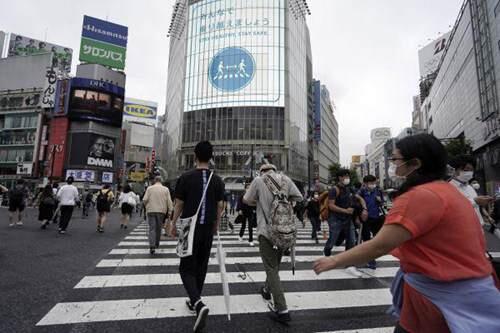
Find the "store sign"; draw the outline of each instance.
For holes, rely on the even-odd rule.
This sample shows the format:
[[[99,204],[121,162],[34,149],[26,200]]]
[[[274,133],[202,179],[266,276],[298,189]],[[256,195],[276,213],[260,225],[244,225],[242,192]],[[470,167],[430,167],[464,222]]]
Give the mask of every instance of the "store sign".
[[[134,117],[152,119],[156,119],[157,113],[157,108],[155,107],[145,105],[129,103],[126,100],[124,108],[124,114],[130,116]]]
[[[81,165],[103,168],[114,169],[115,144],[115,139],[109,137],[96,134],[86,133],[76,133],[71,136],[71,144],[70,165],[80,166]],[[88,147],[87,153],[83,152],[84,147]]]
[[[146,177],[146,173],[144,171],[140,171],[138,172],[130,172],[128,179],[135,182],[143,182]]]
[[[113,183],[114,173],[112,172],[103,172],[102,175],[102,183]]]
[[[314,114],[314,138],[315,142],[320,142],[321,140],[321,82],[319,81],[315,81],[314,84],[314,106],[313,110]]]
[[[80,182],[94,182],[95,180],[95,171],[89,170],[67,170],[66,173],[66,179],[71,176],[73,177],[75,181]]]
[[[71,85],[71,79],[64,79],[57,82],[56,88],[55,103],[53,115],[56,116],[63,116],[67,115],[70,95]]]
[[[57,78],[57,69],[52,62],[52,65],[47,67],[45,76],[45,80],[44,89],[42,95],[42,108],[53,108],[55,104],[55,98]]]
[[[104,91],[105,92],[123,97],[125,94],[125,89],[121,87],[112,84],[104,81],[89,79],[76,77],[72,79],[71,86],[73,88],[82,88],[100,91]]]
[[[452,32],[448,32],[432,42],[418,51],[419,62],[420,76],[425,77],[430,74],[434,73],[437,69],[442,56],[446,48],[447,43]]]
[[[19,163],[17,166],[17,170],[16,174],[18,175],[22,175],[29,176],[32,174],[33,164],[31,163]]]
[[[0,94],[0,111],[5,110],[14,109],[14,110],[26,108],[38,108],[41,104],[40,105],[41,100],[41,96],[39,92],[35,92],[29,93],[24,92],[22,93],[12,93]]]
[[[285,32],[285,0],[217,0],[201,0],[189,4],[189,14],[185,90],[186,94],[184,112],[208,108],[226,107],[246,105],[280,107],[284,107],[284,82],[285,65],[284,60]]]
[[[15,34],[10,34],[10,40],[8,52],[8,56],[27,56],[46,53],[53,53],[52,66],[57,73],[70,73],[71,69],[72,57],[73,50],[70,48],[53,44],[38,40],[33,38]]]
[[[84,16],[80,53],[80,60],[87,63],[99,64],[113,68],[120,69],[125,69],[126,48],[128,37],[128,28],[124,26],[105,21],[88,16]]]

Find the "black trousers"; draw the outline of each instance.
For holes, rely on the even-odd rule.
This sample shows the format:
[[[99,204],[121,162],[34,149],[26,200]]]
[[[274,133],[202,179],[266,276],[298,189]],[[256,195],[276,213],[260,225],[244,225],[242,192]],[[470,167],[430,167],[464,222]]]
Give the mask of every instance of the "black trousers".
[[[191,304],[194,305],[197,301],[201,299],[201,295],[205,281],[213,240],[213,225],[202,225],[198,224],[196,226],[193,243],[193,254],[190,256],[185,258],[181,258],[180,263],[179,270],[184,287],[189,297]]]
[[[409,332],[405,330],[405,329],[401,327],[399,323],[398,322],[393,333],[409,333]]]
[[[66,230],[71,219],[74,207],[75,206],[61,206],[60,209],[60,215],[59,228],[62,230]]]
[[[384,217],[378,217],[380,218],[372,219],[374,218],[369,218],[363,223],[362,236],[363,241],[367,241],[371,239],[373,234],[373,237],[375,237],[382,227],[384,223]]]
[[[312,225],[312,233],[311,237],[314,239],[317,239],[318,237],[318,232],[322,231],[321,230],[321,222],[319,216],[310,216],[309,218]]]
[[[250,222],[251,217],[244,216],[244,219],[242,219],[240,232],[239,235],[241,238],[244,235],[246,226],[248,225],[249,241],[249,242],[253,242],[253,230],[251,220]]]

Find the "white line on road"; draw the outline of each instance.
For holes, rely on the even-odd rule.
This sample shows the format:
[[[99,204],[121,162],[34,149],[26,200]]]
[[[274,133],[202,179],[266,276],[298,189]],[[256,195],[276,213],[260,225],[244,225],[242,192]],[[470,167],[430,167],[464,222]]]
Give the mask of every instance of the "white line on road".
[[[136,255],[149,254],[149,249],[129,248],[118,248],[110,251],[109,255]],[[259,256],[259,247],[248,247],[224,247],[224,251],[227,253],[255,253]],[[321,253],[325,247],[321,246],[298,246],[294,249],[298,252],[305,251],[317,251]],[[156,254],[175,254],[177,249],[173,248],[161,248],[156,250]],[[331,251],[338,252],[344,251],[345,247],[334,247]],[[211,252],[216,254],[216,248],[212,248]]]
[[[149,242],[142,241],[138,240],[126,240],[119,243],[118,246],[149,246]],[[237,239],[233,239],[235,240],[223,240],[222,243],[223,245],[232,244],[236,245],[241,244],[243,244]],[[311,240],[297,239],[296,244],[316,244],[314,240]],[[177,245],[177,241],[175,240],[170,240],[166,241],[160,241],[160,245]],[[258,241],[255,240],[254,243],[258,245]],[[246,240],[242,243],[248,243]],[[216,244],[214,241],[214,245]]]
[[[179,274],[138,274],[136,275],[110,275],[88,276],[84,277],[75,287],[75,289],[98,288],[121,287],[150,286],[183,285]],[[343,269],[336,269],[317,275],[311,270],[297,270],[294,276],[291,271],[285,270],[280,272],[281,281],[306,281],[327,280],[350,279],[357,279],[358,277],[348,273]],[[246,283],[263,282],[267,279],[265,271],[251,271],[245,273],[235,272],[227,273],[228,283]],[[399,267],[378,268],[373,274],[363,276],[363,278],[386,278],[394,277]],[[206,277],[205,284],[220,284],[220,273],[208,273]]]
[[[97,265],[98,268],[109,267],[131,267],[154,266],[178,266],[180,262],[180,258],[150,258],[146,259],[102,259]],[[226,257],[226,264],[261,264],[263,260],[259,257]],[[313,262],[319,258],[319,256],[296,256],[295,260],[297,263],[302,262]],[[387,255],[378,259],[378,261],[397,261],[397,259],[391,255]],[[219,265],[212,257],[208,265]],[[283,257],[282,263],[290,262],[290,257]]]
[[[81,323],[132,320],[183,317],[188,317],[192,316],[184,304],[186,298],[157,298],[155,299],[140,299],[60,303],[53,307],[48,314],[38,322],[37,326],[57,325]],[[364,290],[310,292],[285,293],[290,311],[306,310],[390,305],[392,298],[388,289],[366,289]],[[261,313],[270,311],[260,295],[238,295],[231,297],[231,313],[236,314]],[[226,315],[224,296],[209,296],[202,299],[209,306],[211,315]]]
[[[366,329],[348,330],[338,331],[326,332],[321,332],[324,333],[393,333],[394,331],[394,327],[381,327],[379,328],[370,328]]]

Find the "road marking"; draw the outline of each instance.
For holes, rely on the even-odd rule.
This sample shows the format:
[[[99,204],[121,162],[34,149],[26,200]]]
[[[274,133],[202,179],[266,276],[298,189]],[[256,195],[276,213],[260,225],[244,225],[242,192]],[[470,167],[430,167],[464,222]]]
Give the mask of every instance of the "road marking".
[[[323,333],[393,333],[394,331],[394,327],[381,327],[377,328],[360,329],[352,330],[334,331],[328,332],[320,332]]]
[[[179,274],[139,274],[135,275],[110,275],[88,276],[84,277],[75,287],[76,289],[99,288],[122,287],[151,286],[182,285],[182,281]],[[359,279],[343,269],[336,269],[317,275],[311,270],[297,270],[294,276],[291,271],[285,270],[280,272],[280,277],[281,281],[293,281],[297,282],[306,281],[347,279]],[[234,272],[227,273],[228,281],[230,284],[235,283],[244,283],[265,282],[266,276],[265,271],[251,271],[246,273]],[[389,278],[394,277],[399,267],[386,267],[377,269],[374,273],[369,276],[364,274],[363,278]],[[220,284],[220,273],[208,273],[206,277],[205,284]]]
[[[110,251],[108,255],[136,255],[149,254],[149,249],[131,248],[118,248]],[[248,247],[224,247],[224,251],[227,253],[256,253],[259,255],[259,247]],[[306,251],[317,251],[321,254],[324,248],[323,246],[298,246],[295,248],[297,252]],[[161,248],[156,250],[156,254],[175,254],[177,249],[173,248]],[[335,252],[340,252],[345,250],[345,247],[335,247],[331,250]],[[216,254],[216,249],[212,248],[211,252]]]
[[[102,259],[96,266],[100,268],[107,267],[130,267],[153,266],[178,266],[180,262],[180,258],[149,258],[145,259]],[[259,257],[226,257],[226,264],[255,264],[262,263],[262,259]],[[296,256],[295,260],[297,263],[302,262],[309,262],[311,263],[321,257],[317,255],[318,256]],[[389,254],[378,259],[378,261],[397,261],[397,259]],[[215,259],[211,258],[208,265],[218,265]],[[290,262],[290,257],[283,257],[282,263]]]
[[[51,309],[47,315],[38,322],[37,326],[57,325],[83,323],[129,320],[188,317],[192,316],[185,305],[185,298],[174,298],[138,299],[123,300],[59,303]],[[388,289],[367,289],[363,290],[308,292],[285,293],[290,311],[376,306],[390,305],[392,301],[392,297]],[[237,295],[231,297],[231,314],[265,313],[269,311],[266,304],[260,295]],[[208,305],[211,315],[226,315],[224,296],[210,296],[203,298],[204,303]]]
[[[142,241],[138,240],[126,240],[119,243],[118,246],[149,246],[149,242]],[[248,244],[248,241],[245,240],[241,242],[237,239],[231,240],[227,240],[227,239],[222,241],[222,244],[226,245],[229,244],[237,245],[240,244]],[[315,244],[317,243],[313,240],[309,240],[297,239],[296,244]],[[160,241],[160,245],[177,245],[177,240],[169,240],[167,241]],[[258,242],[258,241],[254,240],[254,242],[257,246]],[[214,242],[214,245],[216,245],[216,242]]]

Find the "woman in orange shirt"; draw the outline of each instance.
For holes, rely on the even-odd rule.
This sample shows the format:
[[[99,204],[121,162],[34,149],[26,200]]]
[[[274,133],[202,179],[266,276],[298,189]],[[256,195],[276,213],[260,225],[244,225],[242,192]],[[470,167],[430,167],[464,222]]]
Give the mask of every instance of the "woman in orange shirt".
[[[319,259],[313,264],[316,274],[336,268],[353,265],[360,265],[389,253],[400,259],[401,269],[393,282],[393,313],[400,319],[395,332],[409,332],[413,333],[428,332],[500,332],[500,322],[497,311],[500,307],[500,293],[494,284],[492,266],[485,256],[485,240],[473,206],[457,189],[443,180],[446,175],[447,157],[443,145],[432,135],[422,134],[403,139],[398,142],[391,158],[392,164],[389,172],[395,177],[405,178],[405,182],[399,191],[383,227],[375,238],[339,255]]]

